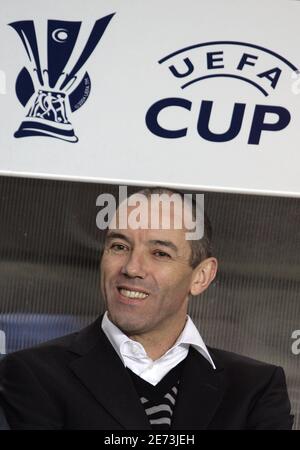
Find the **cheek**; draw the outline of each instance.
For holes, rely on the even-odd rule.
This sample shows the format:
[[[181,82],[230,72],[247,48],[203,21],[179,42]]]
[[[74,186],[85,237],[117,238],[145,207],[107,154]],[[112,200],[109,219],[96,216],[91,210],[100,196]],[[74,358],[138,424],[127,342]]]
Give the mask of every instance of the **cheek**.
[[[170,271],[170,273],[166,273],[164,276],[160,276],[158,282],[160,289],[161,294],[165,296],[170,296],[170,301],[177,299],[182,299],[186,297],[190,290],[191,278],[191,272],[184,270],[183,271],[181,267],[178,271]]]
[[[108,255],[107,256],[103,256],[101,265],[100,270],[101,276],[107,279],[108,278],[112,275],[118,272],[121,268],[122,267],[121,258],[115,258]]]
[[[100,274],[100,278],[101,290],[103,294],[107,289],[109,287],[110,281],[114,275],[113,267],[107,262],[105,261],[103,261],[102,265],[101,263]]]

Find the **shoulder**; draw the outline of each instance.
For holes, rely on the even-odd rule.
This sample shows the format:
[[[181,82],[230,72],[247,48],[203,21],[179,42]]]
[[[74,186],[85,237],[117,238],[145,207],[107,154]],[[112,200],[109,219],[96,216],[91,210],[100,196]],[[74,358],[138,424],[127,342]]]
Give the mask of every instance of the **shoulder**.
[[[42,367],[52,369],[58,366],[62,367],[62,366],[67,364],[79,355],[96,345],[97,341],[101,334],[101,327],[99,326],[100,318],[97,319],[97,320],[88,326],[81,330],[40,344],[34,347],[29,348],[16,351],[5,356],[0,363],[0,372],[3,367],[11,367],[19,365],[27,365],[31,367]]]
[[[252,384],[257,387],[266,385],[274,381],[278,381],[285,385],[285,376],[283,368],[274,364],[252,358],[232,352],[208,347],[211,356],[217,368],[223,368],[227,374],[227,378],[234,384],[235,382],[243,385],[248,384]]]
[[[246,367],[247,368],[260,368],[264,369],[273,367],[277,367],[276,366],[267,362],[259,360],[253,358],[229,351],[215,348],[212,347],[208,347],[209,352],[213,359],[215,358],[216,362],[221,365],[224,365],[224,367],[231,368],[229,367],[235,368],[239,367],[240,368]]]
[[[38,375],[40,371],[49,373],[53,370],[57,370],[57,366],[63,367],[62,366],[68,363],[70,357],[67,350],[76,337],[78,333],[74,333],[63,337],[46,342],[37,346],[10,353],[3,357],[0,363],[0,378],[5,377],[18,377],[25,373],[25,371],[29,371],[33,374]]]

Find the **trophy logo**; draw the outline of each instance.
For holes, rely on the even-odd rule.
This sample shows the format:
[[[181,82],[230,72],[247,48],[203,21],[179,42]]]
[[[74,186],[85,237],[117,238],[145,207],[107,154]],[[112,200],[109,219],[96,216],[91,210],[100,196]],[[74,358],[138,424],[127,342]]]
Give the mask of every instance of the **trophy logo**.
[[[8,24],[15,29],[20,37],[25,48],[30,63],[29,67],[23,67],[16,80],[16,93],[20,102],[27,110],[27,115],[14,135],[17,138],[31,136],[46,136],[56,138],[75,143],[78,139],[69,118],[70,113],[75,111],[83,105],[90,94],[91,84],[89,74],[82,69],[100,40],[114,14],[110,14],[96,21],[78,58],[74,59],[74,50],[82,22],[52,20],[48,20],[46,61],[43,68],[41,61],[34,22],[30,20],[13,22]]]

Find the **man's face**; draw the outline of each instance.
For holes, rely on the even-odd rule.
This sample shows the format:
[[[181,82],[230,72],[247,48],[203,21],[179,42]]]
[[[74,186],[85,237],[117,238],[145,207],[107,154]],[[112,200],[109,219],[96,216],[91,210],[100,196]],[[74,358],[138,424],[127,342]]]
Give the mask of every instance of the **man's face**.
[[[188,299],[193,275],[193,270],[190,264],[191,248],[189,242],[185,238],[185,229],[120,229],[117,225],[116,228],[108,230],[104,251],[101,263],[101,287],[111,321],[127,334],[141,334],[158,331],[165,333],[168,328],[183,325],[186,317]],[[127,214],[130,214],[131,208],[127,207]]]

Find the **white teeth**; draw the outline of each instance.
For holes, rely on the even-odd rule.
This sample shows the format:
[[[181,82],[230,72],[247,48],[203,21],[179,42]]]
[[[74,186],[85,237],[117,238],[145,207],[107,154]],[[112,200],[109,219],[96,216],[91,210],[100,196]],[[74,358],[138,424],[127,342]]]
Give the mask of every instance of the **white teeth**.
[[[136,291],[132,291],[125,289],[121,288],[120,291],[120,293],[124,296],[131,298],[135,298],[144,299],[149,295],[141,292]]]

